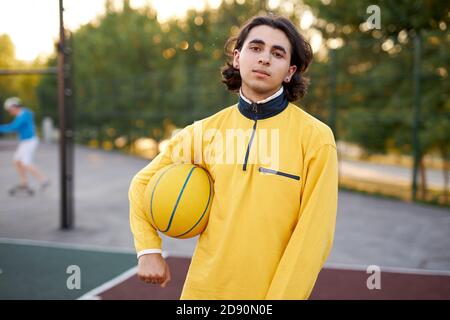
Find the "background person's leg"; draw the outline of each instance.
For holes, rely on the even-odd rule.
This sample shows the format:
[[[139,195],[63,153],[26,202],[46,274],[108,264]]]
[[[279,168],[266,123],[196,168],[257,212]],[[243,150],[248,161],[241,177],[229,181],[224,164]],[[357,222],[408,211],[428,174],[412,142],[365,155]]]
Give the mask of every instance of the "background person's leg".
[[[48,179],[42,172],[39,168],[31,164],[27,164],[29,165],[24,165],[24,168],[30,172],[39,182],[42,186],[46,185],[48,183]]]
[[[37,166],[33,165],[34,154],[39,143],[37,137],[27,141],[26,149],[25,147],[22,157],[22,163],[25,169],[33,175],[37,179],[41,186],[41,188],[46,188],[49,184],[49,180]]]
[[[25,167],[20,160],[14,160],[14,163],[18,172],[20,181],[20,186],[28,186],[28,180],[26,174],[26,169]]]

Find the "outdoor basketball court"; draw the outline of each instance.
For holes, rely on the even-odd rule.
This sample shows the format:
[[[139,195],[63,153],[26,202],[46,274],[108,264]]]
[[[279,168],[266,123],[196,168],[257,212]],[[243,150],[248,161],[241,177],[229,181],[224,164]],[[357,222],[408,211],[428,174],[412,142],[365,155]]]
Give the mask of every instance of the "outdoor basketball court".
[[[113,250],[106,248],[82,246],[63,245],[47,242],[0,238],[0,299],[102,299],[106,300],[117,299],[146,299],[169,300],[178,299],[180,295],[191,258],[168,256],[167,260],[171,268],[172,280],[166,289],[141,282],[136,275],[136,257],[134,252],[123,250]],[[450,299],[450,271],[427,271],[408,269],[394,269],[381,267],[380,280],[381,288],[369,290],[367,286],[367,279],[372,275],[367,272],[367,266],[327,265],[320,275],[310,299]],[[79,283],[78,288],[73,278],[78,276]],[[79,273],[75,274],[75,268]]]

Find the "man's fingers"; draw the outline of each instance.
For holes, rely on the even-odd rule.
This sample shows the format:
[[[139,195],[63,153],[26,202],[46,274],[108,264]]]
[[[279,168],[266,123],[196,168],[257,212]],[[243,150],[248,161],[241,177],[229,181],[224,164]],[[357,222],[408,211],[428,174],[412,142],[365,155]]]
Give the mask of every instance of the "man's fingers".
[[[146,283],[155,284],[160,284],[162,281],[162,279],[158,278],[151,278],[153,279],[148,279],[145,281]]]
[[[163,287],[164,289],[171,280],[171,276],[170,271],[168,266],[166,269],[166,277],[164,281],[161,285],[162,289]]]
[[[138,278],[142,281],[148,283],[155,284],[159,284],[163,282],[164,280],[164,278],[160,276],[156,276],[142,275],[138,275]]]
[[[139,274],[138,273],[138,277],[141,281],[146,282],[147,278],[146,276]]]
[[[161,285],[162,288],[165,288],[170,280],[170,277],[167,277],[166,279]]]
[[[171,276],[169,268],[167,264],[165,264],[162,269],[158,270],[161,272],[149,272],[146,270],[139,270],[138,274],[138,278],[142,281],[149,284],[158,284],[163,288],[165,288],[170,280],[171,280]]]

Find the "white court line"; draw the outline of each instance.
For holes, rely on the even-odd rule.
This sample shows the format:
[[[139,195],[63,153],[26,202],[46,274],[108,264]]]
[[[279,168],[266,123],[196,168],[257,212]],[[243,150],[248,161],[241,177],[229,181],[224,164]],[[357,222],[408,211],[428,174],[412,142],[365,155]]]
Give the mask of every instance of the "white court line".
[[[118,276],[110,280],[99,286],[84,294],[76,300],[101,300],[100,294],[123,282],[124,282],[136,274],[138,267],[136,266],[131,268]],[[163,250],[162,255],[165,259],[170,255]]]
[[[122,248],[105,247],[101,246],[94,245],[72,244],[54,242],[37,240],[26,239],[6,238],[0,238],[0,243],[9,244],[36,246],[49,247],[53,248],[68,249],[87,251],[92,251],[113,253],[136,254],[135,250]]]
[[[100,300],[100,296],[98,295],[105,291],[106,291],[120,283],[124,282],[125,281],[131,277],[136,274],[138,266],[136,266],[132,268],[123,273],[118,276],[86,293],[77,299],[78,300]]]
[[[376,265],[380,268],[381,272],[401,273],[408,274],[431,275],[437,275],[450,276],[450,270],[442,270],[420,269],[395,267]],[[324,268],[331,269],[347,270],[362,271],[366,272],[369,265],[350,264],[334,263],[325,263]],[[371,264],[374,265],[376,264]]]

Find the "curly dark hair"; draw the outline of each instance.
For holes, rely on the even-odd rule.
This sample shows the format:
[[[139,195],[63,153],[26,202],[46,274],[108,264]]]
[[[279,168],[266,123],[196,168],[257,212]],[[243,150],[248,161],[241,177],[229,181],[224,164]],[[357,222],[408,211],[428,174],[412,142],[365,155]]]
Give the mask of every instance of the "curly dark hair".
[[[264,25],[283,31],[289,40],[292,48],[290,65],[296,65],[297,69],[289,83],[282,82],[283,84],[288,101],[295,101],[306,94],[309,80],[302,75],[307,69],[312,60],[313,55],[312,50],[310,45],[297,30],[291,21],[286,18],[279,16],[271,15],[269,16],[258,16],[251,19],[243,26],[237,36],[229,38],[225,45],[225,51],[226,55],[232,58],[235,48],[240,51],[251,29],[257,26]],[[241,86],[241,78],[239,70],[234,67],[232,61],[227,61],[221,69],[222,81],[230,91],[237,92]]]

